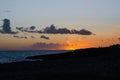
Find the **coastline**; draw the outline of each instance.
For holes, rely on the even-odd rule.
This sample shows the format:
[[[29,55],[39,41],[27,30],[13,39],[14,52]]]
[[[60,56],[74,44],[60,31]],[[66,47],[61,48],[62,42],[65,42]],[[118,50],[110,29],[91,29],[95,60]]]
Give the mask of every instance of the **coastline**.
[[[47,57],[48,58],[42,57],[46,60],[42,61],[30,61],[18,62],[8,63],[0,64],[0,79],[3,80],[47,80],[45,79],[54,80],[64,80],[68,79],[73,80],[78,80],[82,79],[83,80],[85,79],[90,80],[90,79],[95,80],[99,80],[103,79],[108,80],[119,80],[120,78],[119,73],[120,75],[120,56],[119,52],[114,51],[114,54],[111,50],[116,50],[120,51],[120,45],[119,47],[115,46],[116,47],[112,46],[112,47],[101,49],[106,52],[106,51],[110,50],[110,51],[111,53],[102,54],[100,51],[101,54],[96,55],[92,53],[89,56],[87,53],[83,55],[80,50],[68,53],[64,53],[66,54],[64,57],[64,55],[60,56],[62,54],[57,54],[58,57],[59,56],[61,57],[57,58],[52,58],[56,56],[57,55],[56,54],[51,56],[52,55],[46,55]],[[94,53],[94,50],[98,53],[96,50],[97,49],[92,49],[88,50],[86,48],[86,50],[82,50],[83,53],[87,51],[88,52],[93,51]],[[68,55],[67,56],[72,54],[73,56],[73,52],[75,54],[76,52],[76,56],[74,56],[66,58],[66,55]],[[78,56],[79,53],[82,56]]]

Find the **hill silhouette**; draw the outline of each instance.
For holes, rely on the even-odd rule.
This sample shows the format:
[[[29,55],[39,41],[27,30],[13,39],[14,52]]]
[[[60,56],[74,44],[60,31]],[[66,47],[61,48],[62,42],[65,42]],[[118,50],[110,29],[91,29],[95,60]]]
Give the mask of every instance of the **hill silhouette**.
[[[74,50],[73,52],[69,52],[56,54],[43,55],[39,55],[27,57],[27,59],[37,59],[50,60],[61,59],[76,58],[91,57],[97,57],[105,59],[115,59],[120,58],[120,45],[118,44],[114,45],[112,45],[108,47],[104,47],[94,48],[80,49]]]
[[[43,61],[30,61],[16,62],[10,63],[0,64],[0,79],[3,80],[120,80],[120,45],[116,44],[118,45],[114,45],[107,47],[96,48],[80,49],[71,52],[55,54],[47,55],[39,55],[35,56],[27,57],[27,59],[43,59]]]

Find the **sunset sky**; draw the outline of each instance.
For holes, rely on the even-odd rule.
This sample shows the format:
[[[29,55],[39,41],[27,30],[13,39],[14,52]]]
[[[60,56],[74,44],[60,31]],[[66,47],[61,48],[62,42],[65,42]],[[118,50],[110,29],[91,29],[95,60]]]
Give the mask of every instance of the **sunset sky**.
[[[83,48],[95,47],[108,46],[114,44],[119,44],[120,42],[120,0],[0,0],[0,50],[71,50]],[[11,32],[5,31],[3,29],[3,21],[4,19],[8,19],[10,20],[10,24]]]

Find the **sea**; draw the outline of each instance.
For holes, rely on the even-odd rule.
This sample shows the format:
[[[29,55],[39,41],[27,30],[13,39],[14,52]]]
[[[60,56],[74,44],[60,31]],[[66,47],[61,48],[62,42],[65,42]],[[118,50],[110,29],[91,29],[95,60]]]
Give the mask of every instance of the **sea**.
[[[28,61],[34,61],[36,60],[27,59],[25,58],[29,56],[42,55],[55,54],[61,53],[70,52],[69,50],[34,50],[32,51],[0,51],[0,63],[10,63],[15,62]],[[43,61],[41,58],[39,61]]]

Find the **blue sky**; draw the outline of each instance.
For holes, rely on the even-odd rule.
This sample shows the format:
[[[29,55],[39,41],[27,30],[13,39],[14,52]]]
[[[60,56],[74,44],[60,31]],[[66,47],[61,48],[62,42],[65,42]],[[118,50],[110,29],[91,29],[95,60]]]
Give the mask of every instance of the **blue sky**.
[[[0,20],[7,18],[11,20],[11,26],[13,30],[17,30],[14,28],[19,27],[29,27],[33,25],[36,26],[37,29],[42,29],[46,27],[47,26],[51,26],[49,25],[54,24],[58,27],[57,28],[65,27],[69,29],[87,29],[93,32],[98,35],[107,36],[113,36],[116,34],[113,34],[116,29],[119,33],[120,30],[118,30],[120,25],[120,4],[120,0],[0,0]],[[0,21],[0,25],[4,24],[2,23],[4,22]]]
[[[39,26],[39,25],[43,27],[43,26],[52,24],[61,25],[61,27],[67,25],[74,25],[79,26],[93,24],[97,26],[101,26],[104,23],[106,23],[105,26],[110,24],[110,22],[112,22],[112,24],[110,25],[118,24],[120,19],[120,9],[119,11],[120,5],[119,6],[120,1],[118,0],[0,0],[0,13],[1,19],[6,18],[6,17],[11,19],[14,23],[13,26],[29,26],[34,25]],[[10,12],[4,12],[7,10],[12,11]],[[108,22],[109,24],[107,24]]]

